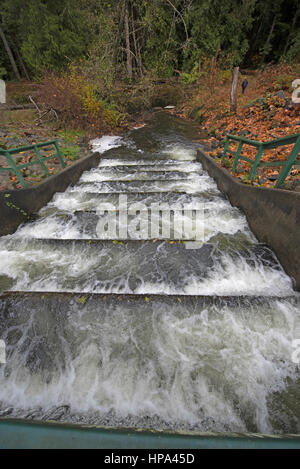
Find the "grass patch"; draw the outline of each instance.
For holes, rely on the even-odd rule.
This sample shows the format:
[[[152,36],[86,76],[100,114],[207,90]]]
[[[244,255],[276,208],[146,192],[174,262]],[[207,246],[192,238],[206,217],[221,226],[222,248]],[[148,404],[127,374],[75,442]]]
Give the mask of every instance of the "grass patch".
[[[85,135],[85,133],[83,131],[70,129],[66,129],[62,131],[60,131],[60,137],[66,141],[68,143],[77,143],[78,139],[78,138],[86,136]]]
[[[2,125],[7,124],[17,124],[19,125],[21,121],[23,125],[24,124],[32,124],[34,121],[36,117],[36,111],[31,109],[26,109],[28,110],[22,110],[2,111],[1,115],[0,116],[0,122]]]
[[[79,157],[80,148],[78,146],[72,145],[65,145],[60,148],[63,157],[69,160],[74,161],[78,159]]]

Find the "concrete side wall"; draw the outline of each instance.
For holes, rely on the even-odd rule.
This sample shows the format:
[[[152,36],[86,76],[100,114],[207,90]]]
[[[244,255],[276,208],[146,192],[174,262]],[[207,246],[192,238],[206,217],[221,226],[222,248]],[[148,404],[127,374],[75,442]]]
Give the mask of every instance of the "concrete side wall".
[[[266,243],[276,254],[283,267],[287,273],[295,282],[296,289],[300,292],[300,194],[294,192],[283,190],[262,188],[244,185],[231,176],[226,169],[220,168],[214,160],[203,152],[198,151],[198,159],[210,176],[214,178],[219,188],[227,197],[233,206],[240,208],[245,214],[251,229],[260,242]]]
[[[22,210],[31,215],[35,213],[48,203],[56,192],[63,192],[71,184],[77,182],[83,172],[99,165],[100,153],[95,153],[79,161],[70,167],[65,169],[60,173],[50,177],[36,187],[25,189],[0,192],[0,236],[13,233],[21,223],[25,222],[28,218],[19,210]],[[15,208],[7,205],[8,203],[15,205]]]

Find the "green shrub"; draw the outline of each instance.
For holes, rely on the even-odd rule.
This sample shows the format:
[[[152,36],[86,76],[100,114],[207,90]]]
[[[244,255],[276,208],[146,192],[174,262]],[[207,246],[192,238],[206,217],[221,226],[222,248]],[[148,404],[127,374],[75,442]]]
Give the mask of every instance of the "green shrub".
[[[160,85],[154,86],[152,90],[152,94],[150,102],[153,107],[164,107],[168,105],[177,105],[182,98],[183,94],[182,90],[177,86],[169,84],[164,84]]]
[[[276,81],[274,82],[272,86],[275,91],[284,90],[289,90],[294,79],[294,76],[292,75],[287,74],[286,76],[285,74],[277,77]]]
[[[0,66],[0,79],[2,79],[7,73],[5,68]]]
[[[68,146],[66,145],[61,147],[61,153],[63,156],[63,157],[72,161],[74,161],[78,159],[79,157],[80,148],[77,146]]]
[[[24,95],[16,95],[14,99],[16,103],[21,105],[26,104],[30,103],[29,102],[29,100],[28,96]]]
[[[228,160],[225,159],[222,163],[222,166],[226,168],[226,169],[230,169],[232,165],[232,162]]]
[[[70,129],[65,129],[61,132],[60,137],[61,135],[62,139],[69,143],[76,143],[78,138],[84,136],[85,134],[83,131]]]
[[[205,110],[204,105],[198,106],[200,105],[193,107],[189,113],[189,117],[194,120],[200,124],[202,124],[205,120]]]
[[[219,72],[218,76],[218,80],[223,83],[227,82],[231,82],[232,80],[232,70],[223,70]]]
[[[39,101],[54,109],[57,113],[61,121],[66,128],[72,128],[93,131],[95,134],[103,131],[107,131],[122,124],[126,120],[126,115],[120,112],[115,104],[101,98],[95,84],[87,82],[83,75],[77,70],[71,67],[68,73],[59,76],[54,74],[48,76],[43,80],[43,85],[40,89]],[[66,134],[67,140],[72,144],[76,139],[76,134],[72,134],[69,129]]]
[[[191,72],[189,73],[184,72],[184,73],[181,74],[181,80],[186,84],[193,84],[197,82],[204,74],[204,72],[199,69],[199,64],[200,63],[196,62]]]

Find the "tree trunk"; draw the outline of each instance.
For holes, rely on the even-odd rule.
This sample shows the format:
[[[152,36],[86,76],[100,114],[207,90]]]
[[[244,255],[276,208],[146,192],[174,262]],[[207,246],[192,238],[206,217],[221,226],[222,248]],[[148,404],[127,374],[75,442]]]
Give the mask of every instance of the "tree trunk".
[[[186,42],[190,41],[189,40],[189,36],[187,27],[186,22],[185,23],[184,17],[176,7],[170,0],[166,0],[169,5],[173,8],[175,12],[179,15],[184,26],[186,37]]]
[[[19,72],[15,61],[11,50],[9,45],[7,41],[3,30],[1,26],[0,27],[0,35],[4,44],[4,46],[8,55],[13,69],[17,79],[21,81],[21,77]]]
[[[124,23],[125,5],[126,7],[125,2],[122,2],[122,4],[119,10],[119,22],[118,31],[114,46],[113,55],[113,63],[116,64],[117,62],[119,48],[121,40],[121,38],[123,31]]]
[[[128,1],[126,0],[125,19],[125,27],[126,45],[127,65],[127,71],[129,79],[132,80],[132,56],[130,46],[130,42],[129,23],[129,8]]]
[[[235,67],[233,71],[233,76],[231,93],[230,108],[231,112],[236,113],[237,109],[237,92],[239,73],[239,67]]]
[[[283,53],[283,56],[285,56],[287,52],[288,47],[290,43],[291,38],[294,32],[298,18],[300,14],[300,9],[299,7],[295,14],[293,18],[293,20],[290,31],[288,35],[288,36]]]
[[[143,73],[142,62],[139,48],[138,46],[136,33],[135,28],[135,16],[133,6],[132,4],[131,9],[132,31],[134,47],[135,51],[135,56],[137,67],[139,71],[140,76],[143,77]]]
[[[21,54],[18,47],[14,42],[13,44],[15,53],[16,53],[17,58],[22,70],[23,70],[24,75],[28,81],[30,81],[30,77],[29,75],[26,67]]]
[[[221,46],[220,42],[219,42],[217,47],[215,56],[212,58],[211,67],[211,71],[213,75],[216,72],[217,64],[218,57],[221,51]]]
[[[276,24],[277,16],[278,15],[275,15],[273,20],[269,34],[265,44],[264,49],[267,50],[267,48],[270,44],[272,39],[273,32]],[[268,55],[268,52],[267,53]]]
[[[141,78],[142,77],[144,76],[143,67],[143,63],[142,59],[140,43],[138,41],[137,46],[137,53],[139,66]]]

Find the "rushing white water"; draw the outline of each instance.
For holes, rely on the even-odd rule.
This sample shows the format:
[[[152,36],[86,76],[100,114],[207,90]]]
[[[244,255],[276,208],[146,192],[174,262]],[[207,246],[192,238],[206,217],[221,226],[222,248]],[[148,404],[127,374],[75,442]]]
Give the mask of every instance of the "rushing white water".
[[[207,193],[200,196],[189,195],[180,193],[171,192],[166,194],[154,193],[146,194],[148,193],[127,194],[128,204],[133,204],[137,202],[141,202],[148,207],[155,203],[162,204],[166,204],[173,208],[178,209],[186,204],[190,204],[205,203],[205,209],[216,210],[220,209],[220,213],[224,212],[228,213],[230,210],[230,216],[237,218],[236,215],[239,214],[239,218],[245,220],[246,225],[246,220],[240,211],[234,208],[224,199],[220,197],[207,197]],[[116,194],[110,193],[106,194],[90,193],[75,190],[71,192],[57,193],[49,204],[39,212],[44,217],[50,214],[61,212],[71,212],[83,210],[96,211],[101,203],[109,203],[118,206],[120,194]]]
[[[160,172],[183,172],[187,173],[196,172],[201,173],[202,167],[200,163],[176,162],[168,160],[159,164],[152,164],[148,161],[146,161],[142,164],[141,162],[135,161],[136,164],[123,164],[120,159],[118,165],[116,160],[103,160],[99,166],[102,174],[111,173],[109,174],[114,174],[125,171],[129,173],[136,173],[141,171]]]
[[[69,192],[77,191],[80,186],[81,191],[92,193],[94,192],[101,193],[117,193],[121,192],[126,193],[176,192],[181,192],[189,194],[203,193],[209,191],[216,192],[217,188],[215,182],[205,175],[200,182],[197,178],[190,181],[179,180],[171,181],[135,181],[125,182],[121,181],[85,183],[84,181],[79,181],[78,185],[68,189]]]
[[[204,295],[255,295],[284,296],[293,294],[291,281],[274,262],[270,262],[250,249],[242,252],[240,256],[231,251],[227,252],[218,249],[195,252],[185,249],[184,245],[161,243],[145,243],[137,247],[136,243],[117,245],[112,242],[93,245],[88,242],[84,244],[68,243],[63,245],[50,243],[33,243],[20,240],[18,244],[5,250],[1,248],[0,255],[3,259],[1,270],[1,274],[10,278],[13,283],[13,290],[42,291],[67,291],[109,293],[173,294]]]
[[[17,319],[6,329],[4,338],[12,337],[10,366],[7,372],[9,379],[5,379],[0,369],[0,401],[4,401],[6,413],[13,408],[24,409],[17,412],[18,416],[54,417],[68,421],[85,421],[89,423],[177,428],[223,431],[245,431],[270,432],[275,430],[271,423],[274,417],[269,400],[273,393],[284,392],[286,378],[297,379],[297,368],[290,362],[291,342],[297,308],[288,303],[277,302],[246,306],[221,304],[193,305],[169,304],[162,301],[125,303],[88,301],[85,306],[73,301],[57,311],[58,304],[46,304],[41,311],[35,301],[27,312],[25,303],[22,310],[17,303],[14,314]],[[281,404],[281,411],[277,417],[284,418]]]
[[[197,153],[195,149],[191,149],[183,148],[183,147],[176,144],[171,144],[165,149],[163,153],[167,155],[171,158],[175,160],[184,161],[191,161],[196,160],[196,155]]]
[[[152,160],[140,158],[139,160],[114,158],[113,159],[106,158],[101,160],[99,164],[100,168],[108,167],[129,166],[135,167],[142,166],[151,166],[155,167],[159,170],[172,170],[175,168],[181,171],[187,170],[188,171],[193,171],[199,169],[201,169],[201,165],[198,163],[189,163],[186,161],[177,161],[166,159],[162,160],[158,159],[152,159]],[[139,167],[135,169],[139,172]],[[156,169],[154,167],[151,171]]]
[[[199,177],[199,173],[190,173],[175,171],[166,172],[164,171],[159,172],[145,171],[141,170],[135,173],[128,173],[128,171],[119,172],[113,171],[93,170],[84,173],[81,177],[81,182],[91,182],[114,181],[144,181],[149,180],[153,181],[164,180],[182,180],[180,179],[194,180]]]
[[[61,211],[55,212],[48,216],[26,225],[18,229],[15,235],[23,239],[28,238],[80,239],[124,239],[122,228],[126,226],[125,223],[131,224],[135,218],[133,215],[124,217],[120,217],[115,213],[116,226],[117,232],[113,233],[97,230],[97,225],[98,217],[97,213],[75,212],[71,210],[71,213]],[[233,209],[225,200],[220,205],[212,202],[203,204],[203,212],[198,222],[198,226],[202,233],[204,242],[214,242],[213,238],[219,233],[233,235],[240,232],[244,233],[250,241],[254,239],[249,230],[245,219],[238,210]],[[168,206],[172,211],[177,210],[176,220],[172,217],[165,217],[163,223],[165,230],[161,231],[159,235],[151,233],[150,216],[150,212],[151,206],[149,206],[144,218],[147,222],[147,226],[146,231],[138,231],[130,234],[130,239],[164,239],[164,232],[169,229],[171,239],[193,239],[195,227],[194,218],[190,213],[181,213],[182,204],[173,204],[172,206],[164,205],[165,210]],[[92,201],[80,204],[80,210],[97,210],[99,206],[99,199],[98,204],[96,199],[94,206]],[[151,223],[162,225],[161,216],[151,214]],[[117,202],[111,206],[117,211],[119,206]],[[71,208],[78,209],[78,206],[71,205]],[[69,199],[66,206],[70,208]]]
[[[118,136],[103,136],[105,137],[98,138],[91,141],[90,143],[94,152],[103,153],[110,149],[115,148],[116,148],[122,145],[122,138]]]
[[[196,148],[181,133],[183,125],[170,120],[132,132],[130,139],[108,136],[91,142],[93,150],[104,154],[97,168],[83,174],[78,183],[62,194],[57,194],[35,221],[20,227],[16,233],[0,239],[0,289],[23,292],[0,297],[0,338],[7,343],[7,365],[0,365],[0,416],[82,422],[106,425],[211,431],[237,431],[295,433],[300,431],[299,395],[300,369],[292,360],[293,340],[300,338],[300,298],[293,290],[292,283],[269,248],[259,244],[249,228],[245,216],[222,197],[215,183],[196,161]],[[120,195],[127,195],[129,225],[135,221],[129,207],[140,204],[145,222],[149,220],[151,204],[164,204],[165,213],[176,211],[173,216],[163,218],[170,231],[169,239],[161,232],[155,236],[149,231],[118,237],[119,230],[124,231],[124,218],[118,218]],[[194,247],[184,241],[191,238],[195,228],[192,213],[179,213],[186,204],[203,209],[202,230],[204,244]],[[107,212],[116,215],[115,235],[99,230],[99,205],[109,204]],[[182,239],[173,241],[176,235],[181,222],[183,228]],[[152,218],[161,228],[162,215]]]

